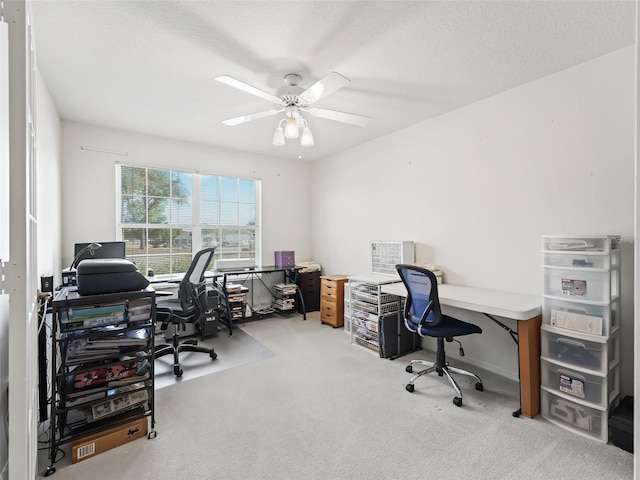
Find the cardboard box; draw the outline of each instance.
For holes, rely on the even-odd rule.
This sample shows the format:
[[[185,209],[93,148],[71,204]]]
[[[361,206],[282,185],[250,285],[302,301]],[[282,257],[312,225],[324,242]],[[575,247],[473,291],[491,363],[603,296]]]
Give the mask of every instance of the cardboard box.
[[[91,435],[78,439],[72,443],[72,463],[76,463],[136,439],[146,436],[148,429],[148,418],[146,417]]]
[[[275,251],[275,266],[279,268],[286,267],[295,267],[295,251]]]

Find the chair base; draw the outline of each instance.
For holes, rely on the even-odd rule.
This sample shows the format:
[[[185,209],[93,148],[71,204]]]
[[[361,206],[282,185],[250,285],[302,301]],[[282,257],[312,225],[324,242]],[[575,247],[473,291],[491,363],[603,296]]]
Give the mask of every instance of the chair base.
[[[447,362],[438,363],[421,360],[412,360],[407,366],[405,370],[409,373],[413,373],[413,365],[420,365],[426,368],[414,374],[406,386],[406,390],[410,392],[414,392],[414,384],[417,379],[422,376],[436,371],[439,376],[446,376],[449,381],[456,392],[457,396],[453,398],[453,403],[458,407],[462,406],[462,393],[456,381],[451,374],[453,373],[472,377],[477,380],[475,387],[477,391],[483,391],[483,383],[479,376],[471,372],[455,367],[450,366]]]
[[[179,378],[183,375],[183,371],[180,365],[179,358],[180,352],[196,352],[208,354],[212,360],[217,359],[217,354],[213,348],[198,346],[196,339],[188,339],[181,342],[179,334],[179,324],[174,324],[174,332],[172,336],[172,344],[166,344],[156,345],[154,349],[155,357],[157,358],[166,355],[173,354],[173,367],[174,375]]]

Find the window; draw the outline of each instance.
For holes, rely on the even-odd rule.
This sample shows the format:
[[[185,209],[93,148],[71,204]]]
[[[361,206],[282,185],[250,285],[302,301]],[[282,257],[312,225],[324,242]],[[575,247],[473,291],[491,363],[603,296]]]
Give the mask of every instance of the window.
[[[259,256],[256,247],[259,236],[258,215],[258,193],[259,181],[179,171],[117,165],[118,202],[117,227],[121,239],[127,242],[126,254],[129,260],[134,261],[142,272],[152,271],[157,275],[185,272],[190,264],[193,254],[202,248],[217,246],[215,257],[229,259],[238,258],[251,259],[259,263]]]

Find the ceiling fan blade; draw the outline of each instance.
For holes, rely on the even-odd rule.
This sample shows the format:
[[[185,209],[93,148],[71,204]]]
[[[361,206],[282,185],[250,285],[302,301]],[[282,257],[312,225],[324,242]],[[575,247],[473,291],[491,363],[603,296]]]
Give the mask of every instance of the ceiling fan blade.
[[[221,122],[229,126],[233,126],[237,125],[258,119],[274,115],[284,111],[284,109],[277,110],[274,109],[265,111],[249,114],[225,120]]]
[[[218,81],[248,93],[259,97],[267,100],[273,103],[280,105],[282,104],[282,100],[280,98],[273,95],[234,78],[230,76],[225,75],[214,78]]]
[[[302,109],[308,112],[313,116],[316,117],[324,118],[349,124],[360,126],[365,126],[371,118],[366,116],[343,112],[319,108]]]
[[[305,105],[308,105],[342,88],[350,83],[350,80],[343,76],[335,72],[331,72],[299,95],[299,101]]]

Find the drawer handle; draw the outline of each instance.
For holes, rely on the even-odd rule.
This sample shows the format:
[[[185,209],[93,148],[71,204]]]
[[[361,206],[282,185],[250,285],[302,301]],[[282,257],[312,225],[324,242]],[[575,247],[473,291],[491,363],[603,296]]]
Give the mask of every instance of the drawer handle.
[[[584,349],[586,349],[586,345],[582,342],[580,342],[576,340],[565,338],[558,338],[557,342],[576,347],[580,347]]]

